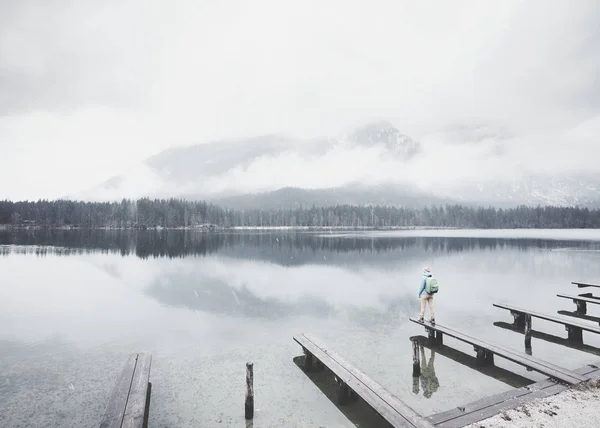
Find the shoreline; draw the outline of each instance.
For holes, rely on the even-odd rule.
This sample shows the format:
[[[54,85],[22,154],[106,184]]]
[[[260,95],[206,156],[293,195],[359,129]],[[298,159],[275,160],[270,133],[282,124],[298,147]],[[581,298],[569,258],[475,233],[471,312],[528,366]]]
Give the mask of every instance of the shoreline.
[[[66,226],[26,226],[0,225],[0,230],[41,230],[45,229],[52,230],[122,230],[133,231],[156,230],[180,230],[203,231],[242,231],[263,230],[267,231],[274,230],[297,231],[313,230],[318,231],[334,230],[339,231],[343,230],[352,231],[381,231],[404,230],[456,230],[461,229],[456,227],[432,226],[392,226],[388,227],[352,226],[227,226],[207,225],[191,226],[169,227],[156,226],[143,228],[139,227],[118,227],[104,226],[100,227]]]
[[[600,426],[600,413],[597,408],[600,403],[600,379],[594,379],[572,387],[555,395],[543,398],[534,399],[513,409],[505,410],[490,418],[466,426],[463,428],[528,428],[533,427],[558,428],[570,426],[579,427],[585,427]]]

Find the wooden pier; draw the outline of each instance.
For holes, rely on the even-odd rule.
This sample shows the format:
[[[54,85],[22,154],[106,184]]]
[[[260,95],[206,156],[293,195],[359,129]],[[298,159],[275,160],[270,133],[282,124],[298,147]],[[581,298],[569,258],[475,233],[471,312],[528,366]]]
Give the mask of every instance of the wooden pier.
[[[534,383],[534,381],[511,371],[495,365],[482,365],[475,357],[454,348],[441,344],[431,343],[427,337],[420,335],[409,337],[411,342],[423,347],[431,350],[437,354],[441,355],[469,368],[485,375],[489,376],[514,388],[520,388]]]
[[[473,346],[477,356],[477,360],[482,364],[494,364],[494,354],[503,358],[532,370],[568,384],[576,384],[587,380],[587,378],[572,371],[534,357],[522,352],[491,342],[487,342],[483,340],[458,331],[454,329],[436,324],[421,322],[416,317],[410,317],[411,321],[425,327],[429,334],[429,339],[441,344],[443,335],[449,336]]]
[[[587,304],[596,304],[600,305],[600,297],[594,297],[590,295],[585,296],[581,295],[557,294],[557,296],[562,298],[571,299],[576,305],[576,313],[583,315],[587,314]]]
[[[457,407],[448,411],[429,416],[426,419],[436,427],[441,428],[461,428],[467,425],[482,421],[496,415],[505,410],[513,409],[534,399],[547,397],[555,395],[568,389],[568,385],[557,383],[551,379],[547,379],[524,387],[508,391],[478,400],[463,406]],[[600,377],[600,362],[594,364],[590,364],[574,371],[578,375],[588,379]]]
[[[148,424],[149,411],[151,391],[151,384],[149,381],[151,361],[151,354],[132,354],[127,361],[123,370],[115,385],[110,399],[101,422],[100,428],[147,428]]]
[[[571,284],[576,285],[577,285],[578,288],[586,288],[591,287],[600,288],[600,285],[596,284],[587,283],[577,282],[571,282]]]
[[[301,334],[293,338],[301,346],[305,354],[305,370],[311,370],[314,362],[318,364],[320,368],[326,368],[333,373],[338,384],[338,403],[347,404],[352,393],[362,398],[367,404],[393,427],[404,428],[433,428],[434,426],[421,415],[336,353],[330,349],[315,337],[309,334]]]
[[[525,334],[525,352],[479,338],[447,326],[418,320],[416,317],[409,317],[410,321],[425,328],[427,336],[418,335],[409,337],[413,347],[413,378],[420,376],[420,347],[427,347],[437,353],[514,387],[512,390],[480,399],[466,405],[428,416],[421,415],[333,351],[312,335],[302,334],[293,338],[302,347],[304,354],[303,370],[308,373],[313,368],[328,369],[335,377],[338,404],[348,404],[352,398],[361,397],[379,416],[393,427],[423,427],[458,428],[490,418],[507,409],[513,409],[534,399],[551,396],[566,390],[571,386],[594,379],[600,379],[600,362],[571,370],[533,356],[531,350],[531,338],[534,337],[600,356],[600,349],[583,343],[583,333],[600,334],[600,328],[570,319],[508,304],[495,303],[494,307],[509,311],[513,318],[513,323],[495,322],[494,325]],[[600,298],[587,293],[578,295],[558,294],[558,297],[570,299],[578,306],[573,316],[583,319],[600,320],[587,314],[587,304],[600,304]],[[494,356],[502,358],[548,377],[544,380],[536,382],[494,364]],[[532,329],[532,318],[562,325],[567,332],[567,338],[558,337]],[[473,346],[475,357],[444,344],[444,335]],[[571,282],[579,288],[600,288],[600,285],[577,282]]]
[[[493,304],[494,307],[502,308],[510,311],[514,318],[514,324],[515,328],[525,328],[525,315],[543,320],[564,325],[566,330],[568,333],[568,339],[575,342],[583,342],[583,331],[584,331],[596,334],[600,334],[600,327],[597,327],[563,318],[513,306],[512,305],[498,304]]]

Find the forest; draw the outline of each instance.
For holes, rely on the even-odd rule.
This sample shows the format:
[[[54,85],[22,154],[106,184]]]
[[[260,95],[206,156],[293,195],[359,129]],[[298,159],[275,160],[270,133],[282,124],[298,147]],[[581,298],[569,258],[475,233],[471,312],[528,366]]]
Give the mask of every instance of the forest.
[[[453,205],[428,206],[416,209],[391,206],[361,206],[339,205],[327,207],[304,207],[269,210],[236,210],[228,209],[203,201],[189,201],[177,199],[155,199],[143,198],[136,200],[125,199],[119,202],[90,202],[63,200],[13,201],[0,201],[0,225],[19,227],[60,227],[141,229],[162,227],[167,228],[222,228],[258,226],[263,227],[333,227],[366,228],[417,227],[478,228],[600,228],[600,209],[554,206],[518,206],[513,208],[475,207],[457,204]]]

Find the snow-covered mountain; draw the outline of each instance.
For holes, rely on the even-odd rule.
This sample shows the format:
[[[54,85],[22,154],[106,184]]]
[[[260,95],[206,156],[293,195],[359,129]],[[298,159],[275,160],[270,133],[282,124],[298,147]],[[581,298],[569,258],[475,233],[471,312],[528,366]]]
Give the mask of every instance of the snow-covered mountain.
[[[523,204],[600,206],[600,174],[575,171],[568,173],[539,169],[541,159],[523,161],[510,146],[510,134],[487,127],[453,129],[444,139],[437,138],[424,142],[419,142],[402,133],[389,122],[373,122],[337,138],[325,137],[304,141],[281,135],[271,135],[228,141],[219,141],[187,147],[169,149],[154,156],[118,177],[113,177],[85,194],[72,196],[78,199],[109,200],[144,197],[177,197],[189,199],[207,199],[234,208],[283,208],[300,205],[377,204],[412,206],[456,202],[481,205],[512,206]]]

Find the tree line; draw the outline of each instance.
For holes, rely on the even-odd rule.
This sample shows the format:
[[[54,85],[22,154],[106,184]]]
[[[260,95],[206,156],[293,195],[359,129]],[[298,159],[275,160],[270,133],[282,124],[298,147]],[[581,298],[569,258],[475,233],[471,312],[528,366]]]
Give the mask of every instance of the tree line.
[[[554,206],[534,207],[521,205],[514,208],[475,207],[458,204],[408,208],[388,206],[362,206],[340,205],[325,207],[308,207],[266,210],[239,210],[229,209],[204,201],[189,201],[178,199],[155,199],[143,198],[136,200],[125,199],[120,202],[88,202],[64,200],[12,201],[0,201],[0,224],[19,226],[32,225],[44,227],[123,228],[156,228],[205,227],[209,225],[226,228],[244,226],[281,227],[337,227],[360,228],[418,227],[495,228],[600,228],[600,209]]]

